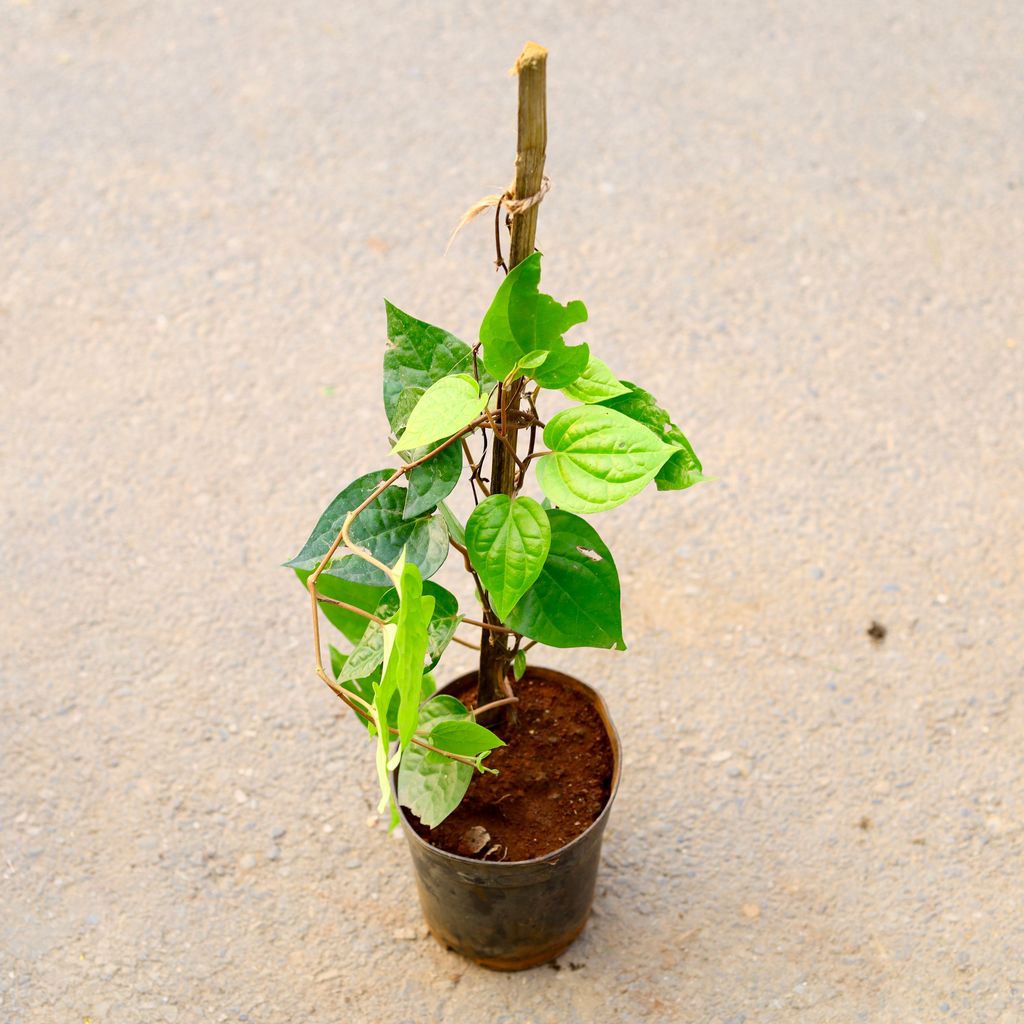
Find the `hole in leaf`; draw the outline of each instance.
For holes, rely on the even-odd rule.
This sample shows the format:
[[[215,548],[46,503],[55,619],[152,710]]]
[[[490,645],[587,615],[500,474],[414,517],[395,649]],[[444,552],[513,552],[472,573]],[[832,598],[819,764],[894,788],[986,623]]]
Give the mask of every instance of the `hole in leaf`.
[[[579,553],[585,557],[593,561],[599,562],[603,560],[601,556],[594,550],[577,544],[576,548]]]

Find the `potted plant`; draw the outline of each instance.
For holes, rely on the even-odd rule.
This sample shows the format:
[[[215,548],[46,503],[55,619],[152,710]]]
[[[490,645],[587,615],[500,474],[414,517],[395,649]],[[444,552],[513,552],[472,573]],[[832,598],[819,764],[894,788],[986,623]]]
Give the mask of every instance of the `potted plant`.
[[[289,562],[310,593],[317,674],[366,726],[375,750],[381,809],[408,835],[427,924],[442,942],[485,965],[501,969],[524,968],[555,957],[576,937],[589,914],[603,833],[619,776],[619,742],[601,697],[579,680],[535,666],[534,646],[624,648],[617,567],[588,518],[622,504],[652,483],[660,490],[684,489],[702,479],[701,466],[686,438],[649,391],[619,378],[570,331],[588,317],[582,301],[560,303],[540,290],[542,255],[533,248],[539,200],[545,192],[545,50],[529,43],[517,65],[520,93],[519,146],[514,190],[479,205],[507,209],[511,230],[509,267],[471,345],[388,304],[383,396],[395,466],[364,473],[343,489],[324,511],[298,555]],[[452,641],[480,648],[479,669],[434,693],[433,672]],[[471,575],[479,607],[467,613],[434,577],[448,556]],[[330,646],[329,672],[321,651],[321,612],[349,640],[348,654]],[[474,508],[463,524],[445,503],[461,479],[471,488]],[[543,397],[559,391],[573,404],[547,417]],[[479,631],[478,644],[464,636],[466,627]],[[525,493],[536,484],[542,501]]]

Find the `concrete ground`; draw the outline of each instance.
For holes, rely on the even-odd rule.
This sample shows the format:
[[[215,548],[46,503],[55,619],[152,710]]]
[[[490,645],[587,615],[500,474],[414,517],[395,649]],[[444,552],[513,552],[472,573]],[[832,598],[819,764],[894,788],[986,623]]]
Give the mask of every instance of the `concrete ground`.
[[[1015,1022],[1024,1020],[1024,647],[1021,636],[1024,487],[1024,171],[1024,7],[1008,2],[687,3],[498,5],[4,0],[0,15],[0,1021],[28,1022],[535,1022]],[[559,965],[509,977],[473,968],[424,937],[405,848],[377,823],[370,749],[312,673],[306,602],[279,562],[294,554],[322,507],[345,482],[384,463],[385,422],[379,401],[384,297],[470,339],[495,285],[489,224],[475,223],[443,258],[446,236],[469,202],[508,183],[514,151],[515,85],[504,74],[528,38],[550,47],[550,193],[539,216],[546,282],[555,295],[589,303],[588,341],[623,377],[643,383],[675,411],[717,482],[682,494],[650,494],[596,521],[621,566],[629,654],[552,652],[542,660],[596,683],[608,698],[628,751],[591,926]],[[873,619],[888,629],[881,644],[865,635]]]

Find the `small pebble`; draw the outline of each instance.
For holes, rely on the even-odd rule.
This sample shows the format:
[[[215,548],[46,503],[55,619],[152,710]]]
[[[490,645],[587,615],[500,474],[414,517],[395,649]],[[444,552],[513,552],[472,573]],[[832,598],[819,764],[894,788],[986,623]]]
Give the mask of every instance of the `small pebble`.
[[[241,805],[246,803],[248,799],[247,793],[240,789],[236,789],[234,792],[234,799],[237,804]]]
[[[274,845],[266,851],[266,857],[268,861],[278,861],[281,857],[281,850],[278,846]]]
[[[286,833],[286,828],[279,826],[273,827],[270,834],[272,839],[277,840],[283,837]]]
[[[257,861],[255,856],[250,853],[242,855],[239,861],[239,866],[244,870],[250,870],[256,867]]]
[[[721,764],[728,760],[732,757],[732,752],[729,750],[721,750],[710,755],[709,762],[716,765]]]
[[[758,904],[747,903],[742,906],[742,912],[745,917],[752,920],[755,920],[759,918],[761,914],[761,910]]]

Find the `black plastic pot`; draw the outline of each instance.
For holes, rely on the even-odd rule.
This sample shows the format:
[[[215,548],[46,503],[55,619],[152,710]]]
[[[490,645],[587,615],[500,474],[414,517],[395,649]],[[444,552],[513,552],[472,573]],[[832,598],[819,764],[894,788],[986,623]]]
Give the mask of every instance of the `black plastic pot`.
[[[588,686],[566,674],[530,666],[530,674],[581,692],[594,704],[607,731],[613,754],[613,772],[608,801],[595,821],[578,837],[554,852],[535,859],[512,862],[482,861],[446,852],[429,844],[413,830],[403,807],[399,810],[416,872],[419,895],[426,922],[433,935],[443,945],[488,968],[511,971],[537,966],[560,955],[581,932],[590,913],[600,858],[601,841],[618,785],[621,765],[620,741],[602,697]],[[440,692],[463,688],[476,677],[472,674],[457,680]]]

